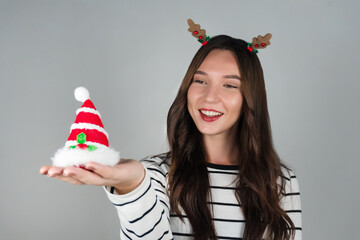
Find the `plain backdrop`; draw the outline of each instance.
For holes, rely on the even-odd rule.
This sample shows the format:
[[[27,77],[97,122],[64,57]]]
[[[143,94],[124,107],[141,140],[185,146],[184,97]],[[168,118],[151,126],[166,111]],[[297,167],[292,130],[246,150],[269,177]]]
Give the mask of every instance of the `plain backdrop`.
[[[359,205],[360,106],[360,98],[359,1],[342,0],[234,1],[197,0],[187,1],[156,1],[36,0],[30,1],[0,0],[0,159],[1,163],[0,186],[0,240],[119,239],[119,223],[115,209],[107,199],[101,187],[71,185],[39,174],[39,167],[51,163],[50,158],[56,150],[64,145],[75,117],[75,110],[82,105],[74,99],[73,90],[82,85],[89,89],[91,98],[102,116],[104,125],[110,136],[110,145],[121,152],[122,157],[140,159],[148,155],[167,151],[166,128],[167,113],[189,64],[200,45],[187,30],[187,18],[191,18],[207,30],[208,35],[226,34],[249,41],[258,34],[273,33],[272,45],[258,53],[264,70],[269,109],[275,146],[280,156],[296,172],[300,185],[303,213],[303,239],[359,239]]]

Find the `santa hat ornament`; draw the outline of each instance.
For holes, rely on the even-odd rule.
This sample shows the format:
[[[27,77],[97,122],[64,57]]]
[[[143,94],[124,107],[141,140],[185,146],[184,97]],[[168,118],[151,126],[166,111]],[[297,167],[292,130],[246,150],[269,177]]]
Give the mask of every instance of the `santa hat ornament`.
[[[70,134],[64,147],[58,150],[57,151],[52,159],[53,165],[63,167],[72,166],[81,167],[86,163],[92,161],[105,165],[112,166],[118,163],[120,159],[120,154],[109,147],[108,137],[108,133],[106,132],[102,123],[100,114],[96,109],[89,97],[89,93],[87,89],[83,87],[79,87],[75,89],[75,99],[84,103],[76,112],[77,116],[75,122],[71,125]]]

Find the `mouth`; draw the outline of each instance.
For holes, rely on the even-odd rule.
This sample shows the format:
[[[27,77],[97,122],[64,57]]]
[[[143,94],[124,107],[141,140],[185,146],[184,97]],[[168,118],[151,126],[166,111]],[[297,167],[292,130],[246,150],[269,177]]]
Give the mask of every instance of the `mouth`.
[[[220,112],[210,109],[199,109],[200,115],[203,120],[207,122],[211,122],[216,120],[220,118],[220,117],[225,114],[221,112]]]

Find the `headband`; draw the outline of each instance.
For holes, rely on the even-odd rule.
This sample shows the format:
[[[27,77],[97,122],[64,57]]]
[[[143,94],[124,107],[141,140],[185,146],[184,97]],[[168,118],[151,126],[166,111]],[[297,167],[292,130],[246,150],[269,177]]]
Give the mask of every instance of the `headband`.
[[[259,35],[259,36],[253,38],[251,43],[247,43],[247,48],[250,52],[257,53],[258,53],[258,49],[263,49],[267,47],[267,46],[271,44],[270,40],[272,36],[272,34],[268,33],[264,36]],[[203,46],[207,44],[210,40],[210,36],[205,35],[207,34],[205,29],[201,29],[201,27],[199,24],[195,24],[192,19],[188,19],[187,21],[189,26],[188,31],[192,33],[192,37],[193,36],[198,39],[198,40]]]

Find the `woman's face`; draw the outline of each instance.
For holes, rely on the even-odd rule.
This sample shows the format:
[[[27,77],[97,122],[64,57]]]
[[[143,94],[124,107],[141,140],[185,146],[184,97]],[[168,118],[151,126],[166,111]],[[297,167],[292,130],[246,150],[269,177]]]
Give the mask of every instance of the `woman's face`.
[[[204,135],[211,135],[228,134],[235,125],[240,116],[243,98],[240,89],[240,74],[236,59],[231,51],[218,49],[210,52],[199,67],[194,76],[193,81],[188,91],[187,97],[188,103],[188,110],[199,131]]]

